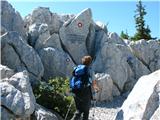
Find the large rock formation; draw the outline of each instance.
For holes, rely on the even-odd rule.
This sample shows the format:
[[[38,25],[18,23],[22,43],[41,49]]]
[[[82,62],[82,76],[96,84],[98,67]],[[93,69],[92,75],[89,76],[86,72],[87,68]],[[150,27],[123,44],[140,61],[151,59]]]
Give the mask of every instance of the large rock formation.
[[[95,94],[95,99],[98,101],[111,101],[113,96],[112,93],[113,86],[113,82],[110,76],[110,75],[102,73],[98,73],[95,75],[97,79],[97,83],[100,89],[101,90],[97,93],[93,93]]]
[[[1,42],[2,62],[0,67],[1,75],[1,87],[3,90],[3,101],[2,112],[4,113],[3,118],[9,116],[8,119],[15,118],[19,115],[24,115],[27,120],[29,116],[34,110],[37,115],[42,114],[35,111],[35,104],[30,109],[32,102],[28,97],[28,104],[25,104],[26,102],[23,94],[29,93],[33,97],[32,93],[30,91],[30,83],[21,80],[26,79],[28,80],[33,84],[37,83],[40,80],[44,80],[48,81],[48,79],[59,76],[70,77],[74,66],[81,63],[81,58],[85,55],[91,55],[93,58],[93,62],[91,66],[97,74],[98,83],[102,90],[97,97],[100,101],[107,100],[111,100],[113,96],[117,96],[124,92],[131,91],[137,81],[141,76],[146,75],[156,70],[160,69],[160,45],[157,41],[153,40],[148,41],[142,40],[135,42],[127,40],[122,40],[116,33],[108,31],[106,25],[100,22],[93,22],[92,15],[90,8],[84,10],[77,15],[59,15],[50,11],[49,8],[43,7],[39,7],[37,8],[23,20],[18,12],[6,1],[1,1],[2,8],[1,11]],[[147,102],[142,105],[144,109],[142,118],[151,118],[157,103],[156,101],[151,101],[155,103],[151,108],[147,107],[145,108]],[[149,101],[147,105],[151,105],[150,100],[155,100],[154,97],[157,96],[157,91],[152,89],[155,85],[151,84],[147,97],[151,96],[149,100],[148,97],[145,101]],[[14,106],[6,102],[8,99],[5,95],[9,94],[16,99],[9,99],[10,103],[14,103]],[[151,119],[156,119],[159,109],[157,109]],[[45,113],[41,116],[53,116],[49,114]],[[29,75],[26,76],[23,71],[27,71]],[[14,76],[19,76],[19,74],[24,74],[19,78]],[[152,74],[151,76],[156,76],[156,74]],[[25,90],[24,83],[27,87]],[[42,109],[38,107],[36,110]],[[151,109],[152,112],[147,112]],[[132,107],[135,109],[139,107]],[[15,111],[13,111],[14,107]]]
[[[54,114],[42,106],[38,104],[36,104],[36,108],[34,114],[33,113],[31,118],[34,120],[62,120],[59,118]]]
[[[15,10],[7,1],[3,0],[1,2],[1,16],[0,14],[1,21],[1,25],[2,29],[1,30],[1,34],[3,34],[8,31],[14,31],[18,32],[21,36],[22,38],[23,36],[23,40],[26,41],[26,33],[25,29],[24,22],[22,19],[21,14],[20,16],[19,12],[15,11]]]
[[[5,75],[11,78],[7,78],[1,79],[0,83],[1,95],[1,107],[4,109],[8,110],[10,113],[10,111],[15,115],[19,116],[23,118],[24,117],[28,117],[34,112],[35,106],[35,98],[33,94],[32,89],[30,85],[29,78],[26,70],[22,72],[17,73],[11,77],[7,75]]]
[[[13,69],[18,72],[18,71],[22,71],[22,70],[26,69],[29,73],[31,80],[32,83],[37,82],[34,80],[40,80],[43,75],[44,70],[43,65],[40,58],[35,50],[31,47],[25,42],[22,39],[17,32],[7,32],[7,33],[1,36],[1,40],[2,64],[7,66],[12,69]]]
[[[72,61],[72,60],[69,55],[61,50],[55,48],[49,47],[45,48],[44,48],[39,51],[40,58],[42,59],[42,62],[44,66],[44,76],[43,76],[46,81],[49,79],[50,79],[57,76],[66,77],[66,76],[69,77],[71,76],[73,69],[74,66],[75,68],[75,64]]]
[[[129,44],[134,54],[149,70],[153,72],[154,71],[159,69],[160,67],[160,43],[159,45],[158,41],[154,40],[148,40],[150,41],[143,40],[139,40],[141,41],[133,42],[135,43],[132,42]]]
[[[91,21],[92,16],[91,11],[91,9],[87,9],[78,14],[72,21],[72,19],[66,23],[61,27],[59,33],[60,31],[60,39],[61,39],[64,46],[67,50],[77,65],[81,63],[81,59],[83,56],[88,54],[86,46],[86,39],[89,32],[89,28]]]
[[[119,118],[120,115],[121,117],[121,119],[124,120],[134,119],[149,120],[152,116],[155,118],[159,116],[157,116],[160,106],[160,78],[160,70],[157,71],[149,75],[144,76],[140,78],[136,84],[126,100],[124,102],[119,113],[118,114],[117,118]],[[157,120],[159,119],[154,119]]]

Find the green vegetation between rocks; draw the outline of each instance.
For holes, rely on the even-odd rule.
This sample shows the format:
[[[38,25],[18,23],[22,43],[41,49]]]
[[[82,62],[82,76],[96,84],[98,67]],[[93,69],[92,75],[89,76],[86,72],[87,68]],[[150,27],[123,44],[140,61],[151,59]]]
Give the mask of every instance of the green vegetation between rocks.
[[[33,90],[36,98],[37,103],[47,108],[56,112],[61,116],[62,116],[64,119],[67,112],[71,102],[73,98],[72,96],[65,96],[65,93],[68,91],[69,87],[69,79],[65,78],[60,78],[60,77],[58,78],[51,79],[47,82],[40,82],[40,84]],[[73,114],[75,111],[75,104],[72,104],[70,111],[68,115],[67,120],[70,120],[73,115]]]

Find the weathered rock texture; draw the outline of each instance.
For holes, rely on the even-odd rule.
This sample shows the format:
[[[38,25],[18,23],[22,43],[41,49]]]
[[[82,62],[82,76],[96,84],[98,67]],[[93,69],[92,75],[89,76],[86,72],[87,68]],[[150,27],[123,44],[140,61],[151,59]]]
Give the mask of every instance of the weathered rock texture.
[[[127,40],[122,40],[115,32],[111,33],[103,23],[99,22],[94,22],[92,18],[92,12],[90,8],[88,8],[76,15],[59,15],[50,11],[50,9],[45,7],[39,7],[33,10],[31,14],[27,15],[23,20],[20,15],[8,2],[3,0],[1,3],[2,7],[1,12],[1,51],[2,55],[1,56],[2,60],[0,68],[2,75],[1,87],[3,90],[3,103],[2,110],[6,113],[9,109],[13,112],[8,112],[8,116],[14,117],[14,115],[22,115],[27,116],[26,119],[30,119],[28,117],[34,110],[34,105],[30,108],[32,101],[25,105],[24,93],[28,93],[32,96],[33,95],[29,92],[31,88],[26,85],[27,88],[21,87],[25,84],[29,84],[29,82],[21,81],[22,79],[26,79],[30,81],[32,86],[42,80],[48,81],[48,79],[59,76],[66,77],[70,77],[74,66],[81,63],[81,58],[85,55],[90,55],[94,58],[91,66],[97,75],[98,83],[102,89],[97,97],[100,101],[111,100],[113,96],[117,96],[124,92],[131,91],[137,81],[141,76],[146,75],[159,69],[160,69],[160,45],[157,41],[153,40],[146,41],[142,40],[135,42]],[[145,107],[147,102],[143,103],[144,112],[143,116],[139,115],[142,118],[151,118],[151,114],[153,119],[157,117],[159,110],[155,111],[153,110],[157,104],[156,101],[152,101],[155,104],[151,107],[152,113],[148,112],[149,107]],[[156,90],[153,90],[154,84],[146,95],[145,101],[150,101],[147,96],[153,96],[149,99],[153,100],[157,93]],[[13,103],[16,102],[12,99],[8,100],[14,105],[7,103],[8,98],[5,96],[11,94],[19,102]],[[24,74],[19,78],[12,78],[15,73],[15,75]],[[12,84],[7,81],[16,81],[16,84]],[[28,75],[25,75],[24,71],[27,71]],[[25,106],[16,108],[23,105]],[[12,110],[16,107],[15,111]],[[149,102],[148,105],[152,105]],[[134,109],[139,107],[135,107]]]
[[[7,78],[1,79],[0,83],[1,95],[1,106],[5,109],[10,111],[15,115],[22,117],[28,117],[34,112],[35,106],[35,98],[33,94],[32,89],[30,85],[29,78],[26,70],[22,72],[16,73],[16,74],[9,78]],[[8,76],[7,74],[6,76]]]
[[[0,15],[1,19],[1,27],[4,29],[1,29],[1,34],[3,34],[8,31],[15,31],[19,33],[24,39],[23,39],[25,42],[26,38],[26,32],[24,26],[25,28],[24,23],[24,21],[22,19],[20,14],[18,13],[20,12],[14,11],[16,10],[12,7],[13,6],[6,1],[4,0],[2,1],[1,2],[1,17]]]
[[[100,91],[97,93],[95,93],[95,99],[98,101],[111,101],[112,99],[113,94],[112,96],[113,83],[111,78],[110,75],[102,73],[101,74],[99,73],[96,74],[97,81],[98,87],[99,85]]]
[[[153,120],[158,120],[159,116],[158,114],[160,105],[160,70],[157,70],[157,71],[149,75],[144,76],[140,78],[136,84],[126,100],[125,100],[117,117],[118,119],[118,116],[121,116],[121,119],[126,120],[133,119],[148,120],[151,118],[155,119]]]
[[[20,35],[16,32],[7,32],[7,33],[1,36],[1,46],[2,60],[2,64],[7,66],[12,69],[13,69],[18,72],[19,71],[26,69],[29,73],[29,74],[32,79],[31,83],[32,82],[34,82],[34,78],[40,80],[43,75],[44,70],[43,65],[39,56],[35,50],[25,42],[22,39]]]

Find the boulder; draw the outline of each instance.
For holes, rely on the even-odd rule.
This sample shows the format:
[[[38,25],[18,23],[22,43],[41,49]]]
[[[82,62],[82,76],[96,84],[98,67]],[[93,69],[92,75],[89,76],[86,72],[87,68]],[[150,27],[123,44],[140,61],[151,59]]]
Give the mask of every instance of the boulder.
[[[40,80],[43,75],[44,70],[43,65],[39,56],[32,47],[28,45],[28,44],[24,42],[17,32],[9,32],[1,36],[1,40],[2,48],[1,47],[2,53],[2,64],[7,66],[12,69],[16,71],[21,71],[26,69],[28,71],[31,78],[30,80],[34,83],[35,81],[35,77],[38,80]]]
[[[11,69],[6,66],[4,66],[0,64],[0,70],[1,76],[1,80],[5,78],[9,78],[14,75],[14,70]]]
[[[44,41],[42,47],[44,48],[51,47],[61,50],[63,50],[61,44],[59,36],[60,35],[55,33],[53,34],[49,37],[49,38]]]
[[[86,46],[86,39],[88,35],[89,31],[89,27],[91,22],[92,13],[91,15],[91,9],[86,9],[83,11],[74,18],[69,21],[61,27],[59,32],[62,43],[77,65],[81,63],[81,59],[83,56],[88,54]]]
[[[96,30],[95,32],[95,36],[94,40],[95,38],[94,42],[95,46],[94,44],[94,51],[95,57],[96,57],[102,47],[105,43],[106,42],[107,42],[108,37],[106,33],[102,30],[100,29],[101,30]]]
[[[4,107],[2,106],[0,106],[1,112],[1,120],[7,120],[14,119],[15,118],[14,114],[13,114]]]
[[[112,95],[113,83],[111,78],[110,75],[103,73],[97,73],[95,76],[97,80],[97,83],[100,89],[100,91],[96,94],[95,95],[96,100],[101,101],[111,101],[113,96]]]
[[[28,75],[27,71],[25,71],[17,73],[10,78],[8,80],[7,78],[0,82],[1,96],[1,105],[4,106],[15,115],[22,117],[28,117],[34,112],[35,106],[35,98],[33,94],[32,89],[30,84]]]
[[[146,66],[134,56],[129,47],[123,44],[119,44],[111,43],[105,40],[99,49],[99,50],[96,54],[96,58],[93,64],[93,69],[94,67],[95,72],[104,72],[104,71],[110,75],[115,85],[119,90],[121,93],[124,89],[126,91],[130,90],[130,88],[132,89],[138,78],[142,76],[143,75],[149,74],[150,72]],[[136,72],[140,70],[142,72]],[[128,86],[127,85],[130,86],[131,87],[126,87]]]
[[[150,120],[160,120],[160,106],[154,113],[151,118]]]
[[[157,43],[159,42],[155,40],[151,40],[147,41],[142,39],[143,40],[135,41],[137,42],[132,42],[129,44],[134,54],[138,59],[142,61],[142,62],[149,70],[153,72],[154,71],[160,69],[160,44]]]
[[[28,29],[28,44],[32,46],[33,47],[34,47],[39,36],[39,28],[41,24],[33,23],[35,24],[30,25]]]
[[[96,73],[99,72],[104,72],[104,71],[110,75],[112,79],[114,84],[118,87],[120,88],[118,88],[121,92],[123,89],[124,85],[128,78],[128,73],[127,75],[128,70],[127,72],[128,65],[124,56],[123,55],[122,51],[120,51],[118,47],[114,44],[113,43],[111,44],[105,43],[98,53],[97,54],[96,58],[93,64],[93,67]]]
[[[160,95],[160,75],[160,70],[158,70],[148,75],[142,76],[138,81],[131,92],[128,97],[124,102],[119,113],[117,117],[117,119],[120,115],[123,120],[135,119],[148,120],[152,117],[155,112],[155,115],[157,111],[155,110],[159,109],[160,103],[160,99],[159,101]]]
[[[36,104],[36,108],[35,109],[34,114],[32,114],[32,119],[39,120],[62,120],[60,119],[53,113],[48,110],[42,106],[38,104]]]
[[[126,45],[126,43],[119,37],[117,33],[113,32],[109,32],[111,33],[108,33],[108,37],[107,41],[108,43],[112,43]]]
[[[90,23],[89,31],[88,35],[86,39],[86,45],[89,56],[90,54],[93,58],[95,54],[95,38],[96,34],[95,25],[93,24],[96,24],[92,21],[91,25]]]
[[[96,21],[96,30],[103,30],[107,35],[108,33],[108,32],[107,28],[105,24],[99,21]]]
[[[46,80],[48,80],[49,79],[57,76],[66,77],[66,76],[69,77],[71,76],[73,69],[73,68],[75,65],[69,55],[63,51],[55,48],[49,47],[45,48],[44,48],[39,51],[39,54],[41,59],[44,66],[44,74],[43,78]]]
[[[4,0],[2,1],[1,2],[1,25],[3,29],[4,27],[3,32],[5,28],[7,32],[8,31],[14,31],[18,32],[25,42],[26,42],[27,38],[26,37],[26,32],[24,28],[24,23],[19,13],[20,12],[15,11],[15,10],[12,6],[12,5],[7,2],[9,1]],[[3,34],[5,33],[4,31]]]
[[[60,28],[63,24],[63,20],[60,15],[56,14],[57,13],[53,13],[48,9],[50,8],[44,7],[39,7],[35,9],[32,12],[32,13],[25,17],[24,22],[25,20],[25,24],[27,27],[28,29],[31,25],[36,24],[40,24],[44,23],[48,25],[48,29],[50,33],[50,34],[57,33],[58,33],[58,32]]]
[[[46,24],[41,24],[39,27],[39,31],[38,29],[39,36],[37,40],[36,41],[34,48],[37,50],[43,48],[44,41],[48,39],[50,36],[49,30],[48,29],[48,25]]]

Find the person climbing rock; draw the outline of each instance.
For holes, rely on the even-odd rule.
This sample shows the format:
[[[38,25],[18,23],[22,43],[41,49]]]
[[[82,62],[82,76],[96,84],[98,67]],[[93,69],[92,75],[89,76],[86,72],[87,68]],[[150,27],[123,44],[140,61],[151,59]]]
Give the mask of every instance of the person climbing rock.
[[[91,65],[92,61],[92,57],[90,56],[84,56],[82,59],[82,64],[77,66],[74,70],[73,72],[73,76],[70,81],[70,87],[73,93],[75,94],[74,99],[76,107],[76,111],[74,115],[71,120],[77,120],[81,119],[82,114],[83,116],[83,120],[88,120],[90,105],[91,105],[92,93],[91,89],[95,90],[93,91],[98,91],[100,90],[96,82],[96,79],[94,75],[94,71],[92,69],[90,65]]]

